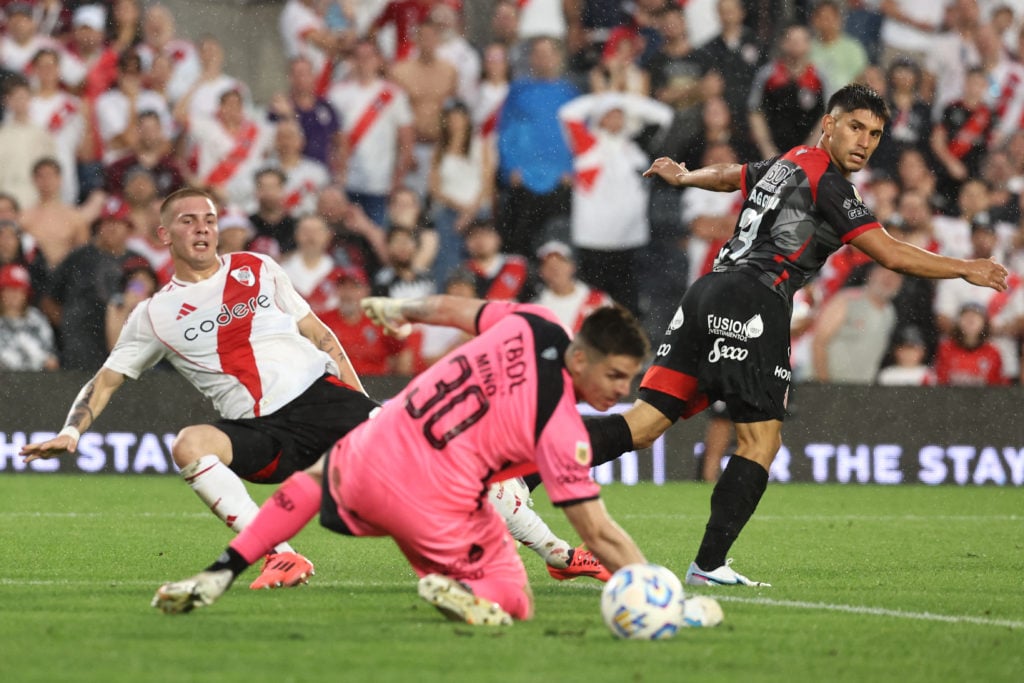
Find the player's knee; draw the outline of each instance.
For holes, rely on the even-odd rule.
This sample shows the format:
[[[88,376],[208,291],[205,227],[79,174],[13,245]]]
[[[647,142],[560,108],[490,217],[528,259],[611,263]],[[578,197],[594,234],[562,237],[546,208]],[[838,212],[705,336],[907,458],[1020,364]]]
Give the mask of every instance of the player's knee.
[[[216,438],[210,438],[214,435],[209,433],[209,428],[205,425],[184,427],[176,436],[172,444],[171,450],[172,458],[179,469],[184,469],[198,460],[205,455],[217,455],[223,462],[224,458]]]

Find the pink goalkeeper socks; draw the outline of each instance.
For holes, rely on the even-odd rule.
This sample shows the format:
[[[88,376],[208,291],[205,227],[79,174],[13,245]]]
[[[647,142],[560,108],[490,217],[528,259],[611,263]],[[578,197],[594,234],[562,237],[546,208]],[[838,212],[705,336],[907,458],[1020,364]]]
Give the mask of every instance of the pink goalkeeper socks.
[[[289,477],[262,506],[256,516],[229,545],[251,564],[274,549],[279,543],[290,540],[319,512],[321,501],[321,484],[304,472],[297,472]]]

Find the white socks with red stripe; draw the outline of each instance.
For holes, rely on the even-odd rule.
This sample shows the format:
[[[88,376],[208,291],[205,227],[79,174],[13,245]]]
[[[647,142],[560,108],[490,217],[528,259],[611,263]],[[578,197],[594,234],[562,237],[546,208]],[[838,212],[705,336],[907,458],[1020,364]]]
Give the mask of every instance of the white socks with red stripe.
[[[237,533],[246,527],[255,517],[260,507],[253,501],[241,479],[215,455],[208,454],[182,469],[180,473],[184,480],[207,506],[230,528]],[[282,543],[275,547],[275,552],[295,552],[288,543]]]
[[[543,520],[531,507],[529,490],[522,478],[514,478],[491,485],[488,498],[504,519],[507,527],[515,539],[541,556],[548,565],[557,568],[567,568],[570,557],[569,551],[572,547],[568,542],[555,535]]]

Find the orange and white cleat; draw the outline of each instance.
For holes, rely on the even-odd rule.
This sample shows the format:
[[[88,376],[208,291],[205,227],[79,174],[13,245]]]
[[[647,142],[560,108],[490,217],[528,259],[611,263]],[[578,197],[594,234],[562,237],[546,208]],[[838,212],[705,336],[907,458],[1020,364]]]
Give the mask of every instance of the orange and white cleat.
[[[558,580],[569,580],[581,577],[590,577],[606,583],[612,575],[591,552],[581,546],[570,550],[570,557],[567,567],[559,568],[548,565],[547,570],[552,577]]]
[[[294,552],[283,552],[266,555],[260,575],[249,585],[252,590],[292,587],[302,584],[306,584],[315,573],[313,564],[303,556]]]

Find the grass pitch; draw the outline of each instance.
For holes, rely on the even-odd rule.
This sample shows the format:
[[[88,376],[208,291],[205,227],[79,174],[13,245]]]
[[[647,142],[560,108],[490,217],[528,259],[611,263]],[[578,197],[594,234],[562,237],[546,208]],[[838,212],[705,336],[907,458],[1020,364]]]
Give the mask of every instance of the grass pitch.
[[[715,629],[685,631],[672,640],[654,643],[615,641],[605,629],[598,611],[600,584],[584,579],[562,584],[549,579],[538,556],[521,549],[536,595],[536,619],[504,628],[474,628],[447,622],[416,596],[416,578],[388,539],[344,539],[311,524],[294,543],[316,563],[317,577],[298,590],[248,591],[252,568],[219,603],[187,615],[165,616],[148,606],[159,583],[188,576],[209,563],[231,538],[181,482],[171,477],[4,476],[0,526],[5,544],[0,566],[0,680],[11,683],[35,681],[277,681],[501,681],[633,681],[889,681],[1024,681],[1024,491],[1009,489],[772,485],[734,550],[738,570],[775,587],[707,590],[725,607],[726,623]],[[607,486],[603,493],[611,514],[632,534],[650,559],[684,573],[702,533],[711,487],[699,484]],[[573,539],[563,516],[539,494],[535,506],[554,528]],[[253,487],[261,500],[273,489]]]

